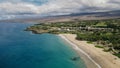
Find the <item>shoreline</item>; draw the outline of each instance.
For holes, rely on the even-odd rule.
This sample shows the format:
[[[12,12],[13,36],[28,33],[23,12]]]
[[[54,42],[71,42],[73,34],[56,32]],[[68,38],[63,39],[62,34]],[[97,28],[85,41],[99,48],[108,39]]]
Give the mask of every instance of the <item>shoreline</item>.
[[[87,67],[88,68],[119,68],[120,66],[120,59],[113,55],[108,52],[101,51],[103,50],[99,48],[96,48],[93,44],[89,44],[85,41],[79,41],[75,39],[76,35],[72,34],[59,34],[59,36],[67,42],[78,52],[80,56],[83,60],[85,63]]]
[[[59,36],[66,41],[78,52],[79,51],[79,53],[82,53],[82,54],[80,54],[80,57],[83,59],[84,62],[84,61],[87,68],[96,68],[97,67],[97,68],[103,68],[91,58],[87,53],[77,46],[76,44],[72,43],[70,40],[67,39],[64,35],[60,34]],[[92,62],[92,63],[87,63],[87,62]],[[88,58],[88,60],[84,60]],[[94,65],[95,67],[93,67]],[[85,55],[83,56],[83,55]],[[85,57],[83,58],[83,57]]]

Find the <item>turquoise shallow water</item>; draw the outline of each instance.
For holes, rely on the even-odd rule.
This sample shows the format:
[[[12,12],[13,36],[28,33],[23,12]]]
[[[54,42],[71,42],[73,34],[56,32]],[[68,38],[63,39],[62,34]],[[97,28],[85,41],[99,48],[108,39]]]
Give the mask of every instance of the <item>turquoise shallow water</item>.
[[[65,43],[64,42],[61,38],[55,35],[49,34],[33,34],[30,32],[23,31],[26,27],[31,25],[32,24],[18,23],[0,23],[0,68],[86,68],[83,61],[80,59],[76,61],[73,61],[69,59],[76,56],[79,56],[70,46]]]

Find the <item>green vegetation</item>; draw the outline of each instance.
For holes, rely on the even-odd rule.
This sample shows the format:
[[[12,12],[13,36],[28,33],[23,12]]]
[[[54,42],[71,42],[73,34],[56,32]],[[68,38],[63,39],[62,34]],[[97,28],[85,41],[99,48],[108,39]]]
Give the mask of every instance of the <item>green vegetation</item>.
[[[103,46],[97,45],[94,47],[101,48],[105,48]]]
[[[104,27],[108,26],[104,23],[106,22],[101,22],[96,24],[93,26],[100,27]]]
[[[119,57],[120,57],[120,22],[119,24],[120,20],[118,19],[114,20],[101,20],[103,21],[99,20],[97,24],[96,21],[91,23],[93,23],[93,25],[91,24],[88,25],[87,23],[84,25],[96,28],[100,28],[98,30],[86,30],[83,32],[83,30],[79,31],[77,34],[77,38],[75,39],[81,40],[85,40],[93,42],[96,42],[97,44],[98,45],[94,47],[101,48],[105,49],[103,50],[107,52],[109,51],[115,55]],[[99,46],[99,44],[101,45],[103,46]],[[100,29],[101,27],[101,30],[99,30]]]
[[[79,40],[84,40],[89,41],[88,43],[96,42],[95,43],[99,46],[94,46],[96,47],[105,49],[103,50],[107,52],[109,51],[115,55],[119,57],[120,57],[120,19],[110,19],[108,20],[90,20],[82,21],[78,20],[74,21],[63,22],[49,23],[45,23],[37,24],[27,28],[26,30],[31,31],[38,34],[41,33],[50,33],[54,34],[65,33],[77,34],[77,35],[76,39]],[[101,46],[98,45],[103,45]]]
[[[87,43],[92,44],[94,43],[90,41],[86,41],[88,42]]]
[[[114,55],[119,57],[120,59],[120,54],[114,54]]]

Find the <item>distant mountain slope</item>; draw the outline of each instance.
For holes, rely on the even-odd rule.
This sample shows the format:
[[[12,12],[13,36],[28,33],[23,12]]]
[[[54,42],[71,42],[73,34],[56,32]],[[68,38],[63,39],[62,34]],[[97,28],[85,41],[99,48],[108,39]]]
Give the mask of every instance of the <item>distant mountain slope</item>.
[[[84,13],[80,13],[70,14],[70,16],[78,16],[89,15],[102,16],[102,17],[107,16],[120,16],[120,10],[113,10],[115,11],[111,11],[101,12],[96,12]]]
[[[42,18],[38,16],[39,17],[35,16],[37,17],[33,16],[35,17],[20,18],[12,19],[4,20],[0,20],[0,22],[40,22],[38,23],[43,22],[56,22],[67,21],[76,20],[74,19],[83,20],[96,20],[107,19],[120,18],[120,10],[115,10],[117,11],[113,11],[101,12],[97,12],[83,13],[76,13],[68,15],[64,15],[54,16],[42,17]],[[20,15],[22,15],[21,13]]]

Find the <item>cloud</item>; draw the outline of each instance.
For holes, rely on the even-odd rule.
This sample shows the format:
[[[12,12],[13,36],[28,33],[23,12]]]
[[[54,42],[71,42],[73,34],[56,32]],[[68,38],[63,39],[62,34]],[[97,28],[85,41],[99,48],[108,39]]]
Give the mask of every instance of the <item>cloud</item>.
[[[118,10],[120,9],[120,0],[47,0],[49,1],[45,0],[5,0],[1,2],[0,5],[0,12],[3,12],[1,13],[0,14],[4,14],[8,13],[6,14],[22,13],[30,13],[42,15],[62,15],[74,13],[92,12],[103,11]]]

